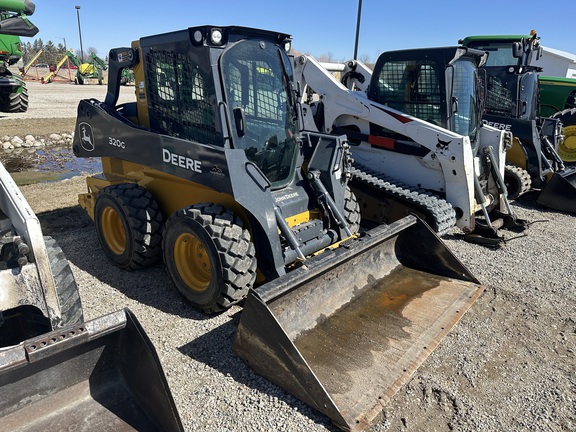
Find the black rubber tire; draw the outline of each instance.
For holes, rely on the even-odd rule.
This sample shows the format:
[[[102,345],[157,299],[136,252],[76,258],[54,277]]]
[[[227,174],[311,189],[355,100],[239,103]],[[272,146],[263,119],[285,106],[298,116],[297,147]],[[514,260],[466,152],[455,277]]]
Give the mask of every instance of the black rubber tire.
[[[25,112],[27,111],[29,105],[29,101],[28,90],[26,86],[25,82],[18,78],[13,78],[20,82],[21,88],[20,92],[6,93],[0,95],[0,112],[12,113]]]
[[[255,247],[251,239],[250,232],[243,227],[242,220],[220,205],[206,203],[195,205],[178,210],[166,221],[162,243],[164,260],[168,272],[174,284],[181,294],[196,307],[200,308],[206,313],[214,313],[222,311],[244,299],[256,280],[256,266]]]
[[[527,171],[515,165],[507,164],[505,168],[504,180],[508,194],[508,199],[515,200],[531,189],[531,177]]]
[[[576,161],[576,149],[574,149],[574,140],[576,140],[575,134],[576,120],[576,108],[571,108],[556,113],[551,117],[558,119],[562,122],[562,135],[570,135],[567,139],[571,142],[567,147],[566,142],[562,143],[558,146],[558,152],[563,161],[567,163],[574,164]],[[569,131],[565,132],[563,128],[569,128]]]
[[[349,225],[349,228],[352,234],[356,234],[360,230],[361,217],[360,206],[356,196],[351,190],[349,186],[346,186],[345,190],[344,205],[344,216]]]
[[[61,321],[58,327],[62,327],[83,322],[84,320],[83,310],[78,288],[73,274],[68,261],[65,256],[62,250],[53,238],[46,236],[44,239],[51,270],[54,280],[58,298],[60,305]]]
[[[553,118],[559,119],[563,124],[567,126],[576,124],[576,108],[568,108],[570,109],[565,109],[554,114],[552,117]]]
[[[94,221],[99,242],[105,254],[110,261],[119,267],[128,270],[137,270],[154,264],[159,261],[161,253],[162,227],[163,217],[157,203],[152,196],[144,187],[130,183],[107,186],[98,193],[94,209]]]

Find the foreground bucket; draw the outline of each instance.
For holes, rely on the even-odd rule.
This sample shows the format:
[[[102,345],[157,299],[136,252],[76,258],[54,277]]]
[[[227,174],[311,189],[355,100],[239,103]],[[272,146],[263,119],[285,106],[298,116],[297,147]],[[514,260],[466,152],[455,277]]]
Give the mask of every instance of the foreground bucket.
[[[0,425],[6,431],[182,431],[182,425],[155,350],[136,318],[127,310],[122,310],[74,327],[52,332],[26,341],[16,346],[0,350]]]
[[[234,345],[236,353],[257,372],[327,416],[341,429],[361,430],[368,426],[381,411],[383,407],[410,377],[483,291],[483,287],[425,224],[412,215],[390,225],[378,227],[370,231],[361,239],[307,261],[307,266],[294,271],[251,292],[244,307]]]
[[[554,173],[542,190],[537,201],[540,205],[556,210],[573,213],[576,213],[576,168],[571,168],[561,172]]]

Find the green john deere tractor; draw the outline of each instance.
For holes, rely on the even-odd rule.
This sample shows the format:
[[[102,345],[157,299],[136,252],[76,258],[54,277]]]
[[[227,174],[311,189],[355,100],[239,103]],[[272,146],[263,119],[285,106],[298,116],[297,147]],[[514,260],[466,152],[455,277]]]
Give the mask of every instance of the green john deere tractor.
[[[38,28],[28,20],[27,16],[33,14],[35,9],[35,5],[32,1],[26,0],[0,0],[0,112],[6,112],[13,113],[26,111],[28,107],[28,92],[25,84],[21,77],[13,74],[9,69],[9,66],[13,65],[20,59],[22,55],[20,43],[20,36],[31,37],[38,33]]]
[[[507,65],[530,66],[537,69],[538,97],[538,115],[542,118],[555,118],[561,122],[561,138],[557,144],[557,151],[564,163],[576,163],[576,79],[563,77],[548,76],[542,75],[547,71],[533,66],[533,61],[539,59],[543,53],[538,37],[534,31],[529,35],[507,35],[469,36],[462,41],[463,45],[485,49],[490,53],[489,64],[499,62]],[[514,45],[521,47],[520,51],[516,50],[517,56],[514,56]],[[524,50],[524,56],[520,52]]]
[[[574,87],[566,87],[564,105],[557,106],[558,111],[549,116],[544,114],[544,110],[549,114],[553,105],[549,91],[541,90],[551,86],[551,82],[540,76],[543,69],[534,65],[533,61],[539,59],[543,52],[537,33],[533,30],[530,35],[478,36],[471,36],[459,41],[462,45],[488,52],[489,56],[483,68],[485,72],[485,111],[483,121],[498,128],[508,130],[514,135],[514,142],[506,157],[507,167],[505,179],[508,186],[509,196],[514,198],[531,188],[540,189],[539,203],[549,208],[576,213],[576,168],[566,166],[566,162],[576,162],[576,141],[571,134],[571,128],[576,128],[576,109],[570,108],[569,103],[574,104]]]

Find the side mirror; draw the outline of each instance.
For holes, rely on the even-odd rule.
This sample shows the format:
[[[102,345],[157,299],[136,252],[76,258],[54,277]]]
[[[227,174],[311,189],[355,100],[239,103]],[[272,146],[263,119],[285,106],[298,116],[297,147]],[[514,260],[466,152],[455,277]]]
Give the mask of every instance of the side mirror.
[[[521,58],[523,54],[522,44],[519,42],[514,42],[512,45],[512,49],[513,57],[516,58]]]
[[[245,134],[245,124],[246,126],[245,115],[244,111],[241,107],[237,107],[233,109],[233,114],[238,137],[243,137]]]

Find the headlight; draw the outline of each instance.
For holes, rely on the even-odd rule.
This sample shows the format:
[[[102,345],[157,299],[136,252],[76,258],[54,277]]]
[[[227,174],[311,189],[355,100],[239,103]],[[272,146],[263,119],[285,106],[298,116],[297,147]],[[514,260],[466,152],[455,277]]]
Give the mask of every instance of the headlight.
[[[211,30],[211,42],[215,45],[221,45],[222,43],[223,37],[222,30],[218,28],[214,28],[212,29]]]

